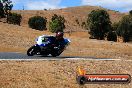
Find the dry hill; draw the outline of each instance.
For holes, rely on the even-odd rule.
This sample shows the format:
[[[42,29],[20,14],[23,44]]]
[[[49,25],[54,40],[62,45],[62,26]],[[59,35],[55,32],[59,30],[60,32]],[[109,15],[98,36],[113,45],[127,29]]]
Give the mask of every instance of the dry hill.
[[[29,26],[27,25],[28,23],[28,19],[33,16],[39,15],[40,16],[46,17],[48,21],[49,22],[51,18],[54,15],[52,14],[57,14],[63,16],[64,16],[65,20],[66,18],[66,24],[65,22],[66,27],[66,31],[84,31],[84,30],[81,26],[83,21],[84,22],[85,22],[88,14],[93,10],[98,9],[104,9],[104,8],[92,6],[81,6],[79,7],[74,7],[61,9],[55,10],[46,10],[48,11],[42,10],[37,11],[35,10],[29,10],[13,11],[21,14],[22,14],[22,18],[23,17],[21,25],[24,26]],[[107,10],[110,15],[110,18],[112,22],[118,22],[124,14],[119,12],[105,9],[106,10]],[[79,26],[76,21],[77,19],[79,22]]]

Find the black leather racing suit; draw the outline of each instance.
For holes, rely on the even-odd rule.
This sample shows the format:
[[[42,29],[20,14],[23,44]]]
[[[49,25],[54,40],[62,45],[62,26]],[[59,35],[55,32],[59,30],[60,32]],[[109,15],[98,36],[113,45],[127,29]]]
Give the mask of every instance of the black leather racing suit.
[[[61,48],[59,49],[63,49],[65,45],[64,44],[65,40],[64,42],[64,38],[60,38],[62,39],[56,39],[55,42],[56,47]]]

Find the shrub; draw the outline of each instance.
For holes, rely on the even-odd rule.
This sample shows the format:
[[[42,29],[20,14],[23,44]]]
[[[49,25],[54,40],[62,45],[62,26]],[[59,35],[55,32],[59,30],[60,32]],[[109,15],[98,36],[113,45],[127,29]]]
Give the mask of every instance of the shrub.
[[[77,19],[75,20],[78,25],[80,25],[79,22],[79,20]]]
[[[109,32],[108,32],[107,36],[107,40],[110,41],[115,41],[116,42],[117,40],[117,36],[116,32],[112,31],[111,31]]]
[[[44,9],[44,11],[47,11],[47,9]]]
[[[46,30],[46,27],[47,19],[40,16],[36,16],[29,18],[28,24],[30,28],[42,31],[42,30]]]
[[[132,15],[132,10],[131,11],[130,9],[129,14]]]
[[[118,36],[123,37],[123,41],[126,42],[128,42],[129,41],[132,34],[132,15],[127,15],[125,16],[121,19],[121,20],[117,29],[117,32]]]
[[[87,22],[82,22],[81,27],[85,29],[87,29],[87,27],[85,26],[87,26],[86,23]]]
[[[7,17],[8,21],[7,22],[11,24],[20,25],[22,17],[21,14],[13,13],[9,13],[8,18]]]
[[[59,26],[59,21],[57,19],[53,20],[52,22],[50,22],[49,26],[50,24],[50,31],[53,33],[59,31],[64,31],[62,30],[61,30],[61,26]]]
[[[88,15],[87,22],[87,27],[90,27],[86,29],[90,30],[89,31],[90,36],[91,34],[90,38],[103,39],[104,39],[104,38],[107,32],[108,33],[109,32],[111,28],[111,24],[109,16],[110,15],[106,12],[108,11],[102,10],[94,10]]]
[[[49,30],[53,33],[58,31],[62,31],[62,33],[65,28],[65,23],[64,25],[65,21],[64,17],[56,15],[55,13],[52,17],[51,22],[49,22]]]

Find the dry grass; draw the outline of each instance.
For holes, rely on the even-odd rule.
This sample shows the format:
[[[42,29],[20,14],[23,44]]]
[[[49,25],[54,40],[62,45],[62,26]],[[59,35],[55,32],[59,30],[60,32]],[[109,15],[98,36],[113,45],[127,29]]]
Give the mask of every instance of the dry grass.
[[[88,84],[83,86],[79,86],[76,81],[76,77],[77,67],[79,66],[83,66],[86,71],[87,69],[87,73],[93,74],[97,73],[98,74],[124,74],[128,73],[128,74],[132,75],[132,69],[131,71],[132,66],[131,62],[119,61],[95,61],[77,60],[62,60],[58,61],[0,61],[0,88],[131,88],[132,84],[132,83],[128,84]]]
[[[90,40],[86,38],[79,38],[75,39],[71,38],[72,39],[72,43],[67,50],[66,52],[65,50],[65,54],[74,56],[83,56],[90,57],[105,58],[109,58],[124,59],[132,59],[132,54],[131,49],[132,51],[132,45],[127,43],[118,43],[105,41],[101,40],[101,41],[94,40]],[[70,51],[70,55],[69,53]],[[77,48],[74,48],[75,47]]]

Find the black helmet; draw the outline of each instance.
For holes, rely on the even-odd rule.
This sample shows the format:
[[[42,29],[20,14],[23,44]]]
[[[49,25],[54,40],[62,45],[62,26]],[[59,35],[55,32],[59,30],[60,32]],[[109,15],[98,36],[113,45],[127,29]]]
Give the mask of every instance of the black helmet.
[[[63,38],[64,33],[62,32],[57,32],[56,34],[56,38],[59,39]]]

